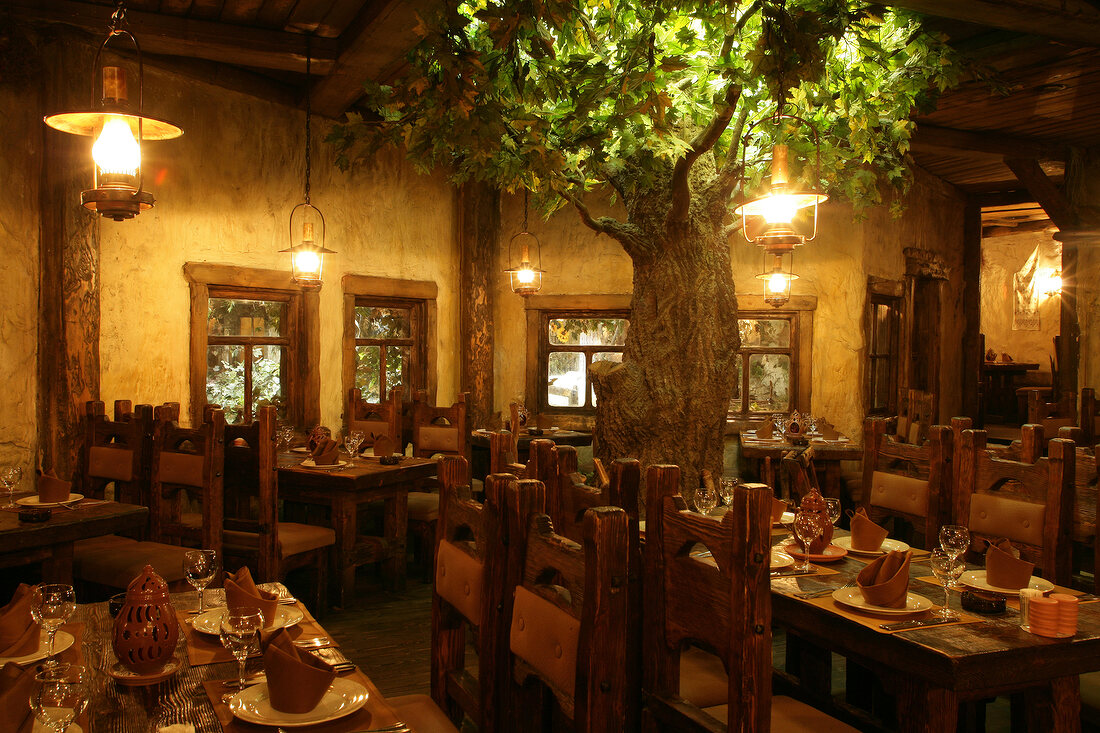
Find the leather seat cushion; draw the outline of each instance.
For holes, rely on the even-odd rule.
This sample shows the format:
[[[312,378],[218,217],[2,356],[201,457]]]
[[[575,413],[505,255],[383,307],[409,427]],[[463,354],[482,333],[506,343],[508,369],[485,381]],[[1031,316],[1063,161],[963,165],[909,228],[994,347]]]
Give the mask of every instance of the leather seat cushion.
[[[335,532],[332,528],[294,523],[279,522],[278,530],[282,558],[288,557],[335,544]],[[223,541],[227,550],[237,548],[256,551],[259,546],[259,535],[253,533],[237,531],[225,531]]]
[[[806,704],[785,696],[777,696],[772,698],[771,715],[771,731],[787,733],[858,733],[858,729],[848,725]],[[708,715],[725,723],[728,717],[728,705],[721,705],[703,709]]]
[[[116,548],[108,548],[89,551],[74,551],[73,571],[75,576],[90,582],[121,589],[127,588],[130,582],[140,574],[146,564],[151,565],[156,572],[170,584],[185,582],[183,567],[184,554],[191,548],[152,542],[134,542],[125,546],[125,551],[121,552]]]
[[[94,537],[74,542],[74,553],[90,553],[102,550],[120,550],[125,551],[134,545],[138,544],[138,540],[118,535],[102,535],[104,536]]]
[[[408,519],[421,522],[431,522],[437,520],[439,515],[439,495],[434,493],[418,492],[410,492],[408,495]]]
[[[429,696],[421,694],[415,694],[386,699],[399,719],[408,724],[410,728],[418,733],[457,733],[457,729],[442,710]]]
[[[196,513],[189,512],[181,514],[180,522],[185,527],[197,529],[201,529],[203,522],[203,518],[201,513]]]
[[[724,704],[728,697],[728,677],[721,659],[716,656],[695,647],[689,647],[680,654],[680,697],[701,708]]]

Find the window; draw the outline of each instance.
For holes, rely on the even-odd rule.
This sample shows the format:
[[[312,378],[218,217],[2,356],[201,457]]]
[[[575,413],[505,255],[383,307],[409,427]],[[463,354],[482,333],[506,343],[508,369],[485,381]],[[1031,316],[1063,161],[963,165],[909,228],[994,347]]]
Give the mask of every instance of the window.
[[[374,301],[357,297],[354,310],[355,350],[354,359],[355,369],[353,386],[360,389],[364,401],[377,403],[387,398],[391,390],[400,386],[406,396],[421,385],[419,355],[422,349],[421,326],[423,319],[423,304],[410,301]]]
[[[897,394],[900,312],[900,299],[873,293],[870,298],[870,316],[868,342],[868,415],[892,415],[897,413]]]
[[[596,404],[596,397],[588,377],[589,367],[596,361],[621,362],[629,323],[626,313],[566,312],[543,311],[542,316],[541,365],[540,373],[543,377],[543,388],[539,396],[539,409],[579,409],[593,411]]]

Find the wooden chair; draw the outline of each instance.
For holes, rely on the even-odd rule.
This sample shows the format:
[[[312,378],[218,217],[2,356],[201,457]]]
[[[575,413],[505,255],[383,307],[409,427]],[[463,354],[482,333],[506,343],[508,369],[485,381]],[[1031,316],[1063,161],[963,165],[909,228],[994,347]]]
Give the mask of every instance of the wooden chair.
[[[876,523],[894,517],[895,529],[892,535],[926,550],[938,546],[938,531],[949,514],[951,499],[951,430],[943,426],[930,426],[927,440],[921,444],[902,443],[886,433],[886,420],[869,417],[864,424],[863,492],[862,503],[869,517]],[[897,522],[904,522],[911,530],[906,537],[899,537]]]
[[[420,482],[417,490],[408,492],[407,528],[409,534],[416,538],[417,556],[423,567],[425,582],[430,582],[435,565],[434,559],[437,542],[437,528],[440,515],[440,505],[443,487],[470,486],[470,472],[468,460],[461,456],[440,456],[437,465],[437,476]]]
[[[280,521],[275,446],[276,412],[273,406],[262,406],[257,411],[256,420],[249,425],[236,425],[222,428],[226,444],[225,493],[232,498],[220,505],[233,511],[254,504],[242,497],[254,498],[255,511],[225,517],[224,546],[226,569],[248,564],[258,582],[283,581],[289,571],[301,568],[311,569],[315,581],[311,607],[320,615],[326,606],[327,573],[336,533],[328,527]]]
[[[692,513],[679,493],[680,471],[675,465],[651,465],[647,477],[647,531],[645,551],[645,640],[644,693],[647,700],[645,729],[659,731],[739,731],[765,733],[770,730],[820,732],[855,730],[801,702],[771,695],[772,659],[769,571],[772,492],[765,485],[736,489],[733,504],[721,520]],[[680,687],[681,650],[689,643],[706,647],[722,659],[729,676],[724,704],[702,708],[683,698]],[[712,553],[712,558],[696,558],[689,550],[701,543]]]
[[[964,430],[955,457],[960,463],[954,517],[969,527],[973,541],[971,559],[985,550],[984,546],[976,541],[980,539],[991,541],[1006,537],[1019,549],[1022,557],[1034,563],[1043,577],[1057,584],[1066,585],[1071,581],[1072,562],[1071,533],[1073,518],[1076,458],[1073,441],[1058,439],[1050,440],[1047,457],[1033,457],[1033,461],[1017,461],[997,457],[985,449],[986,435],[983,430]],[[1024,444],[1034,443],[1028,435],[1036,430],[1036,426],[1024,425],[1022,432]]]
[[[520,478],[526,478],[526,464],[519,462],[518,457],[518,443],[516,434],[510,431],[501,430],[490,432],[490,474],[508,473]]]
[[[1097,456],[1093,448],[1075,447],[1073,526],[1071,536],[1073,547],[1073,583],[1074,587],[1100,594],[1100,578],[1097,571],[1100,570],[1100,543],[1097,543],[1097,511],[1098,485]]]
[[[897,419],[895,437],[900,442],[906,442],[918,444],[927,439],[927,432],[935,420],[936,411],[935,394],[915,389],[909,389],[904,397],[904,403]]]
[[[1083,431],[1084,446],[1094,448],[1100,439],[1100,417],[1094,388],[1082,388],[1080,402],[1080,426]]]
[[[427,402],[427,393],[423,390],[418,390],[414,395],[412,410],[413,450],[415,457],[430,457],[437,454],[458,455],[469,458],[469,435],[467,425],[467,405],[468,393],[459,394],[457,401],[449,407],[434,407]]]
[[[396,452],[403,452],[402,410],[402,389],[399,387],[389,390],[389,398],[379,403],[372,403],[362,400],[361,389],[353,388],[349,390],[347,414],[348,431],[361,430],[366,437],[360,448],[372,447],[376,438],[386,436],[391,440]]]
[[[1061,427],[1077,427],[1077,393],[1065,393],[1056,401],[1048,403],[1041,394],[1033,392],[1029,396],[1027,415],[1027,424],[1042,425],[1046,436],[1055,436]]]
[[[148,484],[153,416],[153,408],[148,405],[138,405],[135,412],[129,400],[119,400],[114,402],[114,420],[107,420],[103,401],[87,401],[83,425],[84,436],[79,459],[79,491],[86,496],[105,499],[107,487],[111,486],[114,500],[124,503],[148,505]]]
[[[622,730],[627,713],[626,670],[628,594],[628,517],[620,508],[600,507],[586,512],[583,547],[555,533],[548,515],[527,513],[537,488],[522,498],[523,487],[542,483],[528,480],[506,486],[505,495],[509,572],[521,570],[514,594],[509,638],[510,664],[506,670],[512,719],[506,730],[559,730],[568,725],[576,733]]]

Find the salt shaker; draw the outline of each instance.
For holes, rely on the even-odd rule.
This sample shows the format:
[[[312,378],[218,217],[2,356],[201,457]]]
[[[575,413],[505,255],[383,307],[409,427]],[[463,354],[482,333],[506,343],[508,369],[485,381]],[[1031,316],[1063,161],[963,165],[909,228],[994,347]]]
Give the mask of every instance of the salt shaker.
[[[1029,603],[1031,599],[1040,597],[1044,594],[1040,590],[1032,588],[1022,588],[1019,593],[1020,599],[1020,622],[1022,627],[1027,628],[1029,625]]]

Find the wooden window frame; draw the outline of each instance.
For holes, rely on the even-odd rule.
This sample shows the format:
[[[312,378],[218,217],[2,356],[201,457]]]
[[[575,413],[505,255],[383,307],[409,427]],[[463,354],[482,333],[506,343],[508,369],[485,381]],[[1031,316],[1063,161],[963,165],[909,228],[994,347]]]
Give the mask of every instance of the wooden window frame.
[[[232,339],[235,344],[253,341],[267,341],[271,337],[211,337],[208,331],[209,301],[210,297],[268,300],[284,300],[287,304],[287,326],[285,336],[289,355],[286,379],[287,419],[298,428],[317,424],[320,420],[319,397],[319,371],[316,367],[319,357],[319,292],[300,290],[287,272],[208,263],[189,263],[184,264],[184,274],[190,285],[191,303],[190,334],[190,414],[192,425],[201,422],[203,407],[206,403],[207,349],[211,343]],[[246,394],[246,406],[251,398]]]
[[[424,300],[397,298],[382,298],[374,296],[355,296],[352,316],[353,344],[352,363],[355,364],[354,348],[362,346],[380,346],[380,400],[384,401],[388,398],[389,390],[386,380],[385,348],[391,346],[409,346],[412,367],[403,369],[403,381],[410,386],[403,399],[408,399],[412,390],[427,388],[423,365],[426,360],[427,346],[422,335],[426,316],[426,304]],[[376,307],[409,311],[410,337],[364,338],[354,336],[354,309],[360,307]],[[353,381],[351,387],[355,386],[353,368]]]
[[[540,414],[555,413],[582,415],[594,415],[596,411],[593,401],[594,395],[591,381],[588,376],[594,354],[612,352],[623,353],[626,346],[554,344],[549,343],[549,324],[551,320],[566,319],[622,319],[629,322],[630,310],[618,310],[569,309],[565,310],[539,310],[539,341],[538,372],[542,387],[537,391],[537,410]],[[583,405],[574,407],[549,404],[548,397],[549,357],[551,353],[579,353],[585,356],[586,391]]]
[[[904,288],[902,282],[871,277],[868,282],[865,328],[867,349],[866,377],[865,382],[866,415],[889,416],[898,414],[899,379],[901,359],[901,346],[904,304]],[[876,353],[874,334],[875,320],[874,315],[875,307],[880,305],[888,307],[891,311],[891,329],[889,351],[885,353]],[[875,361],[882,359],[889,360],[887,395],[887,404],[881,408],[874,407],[874,390]]]

